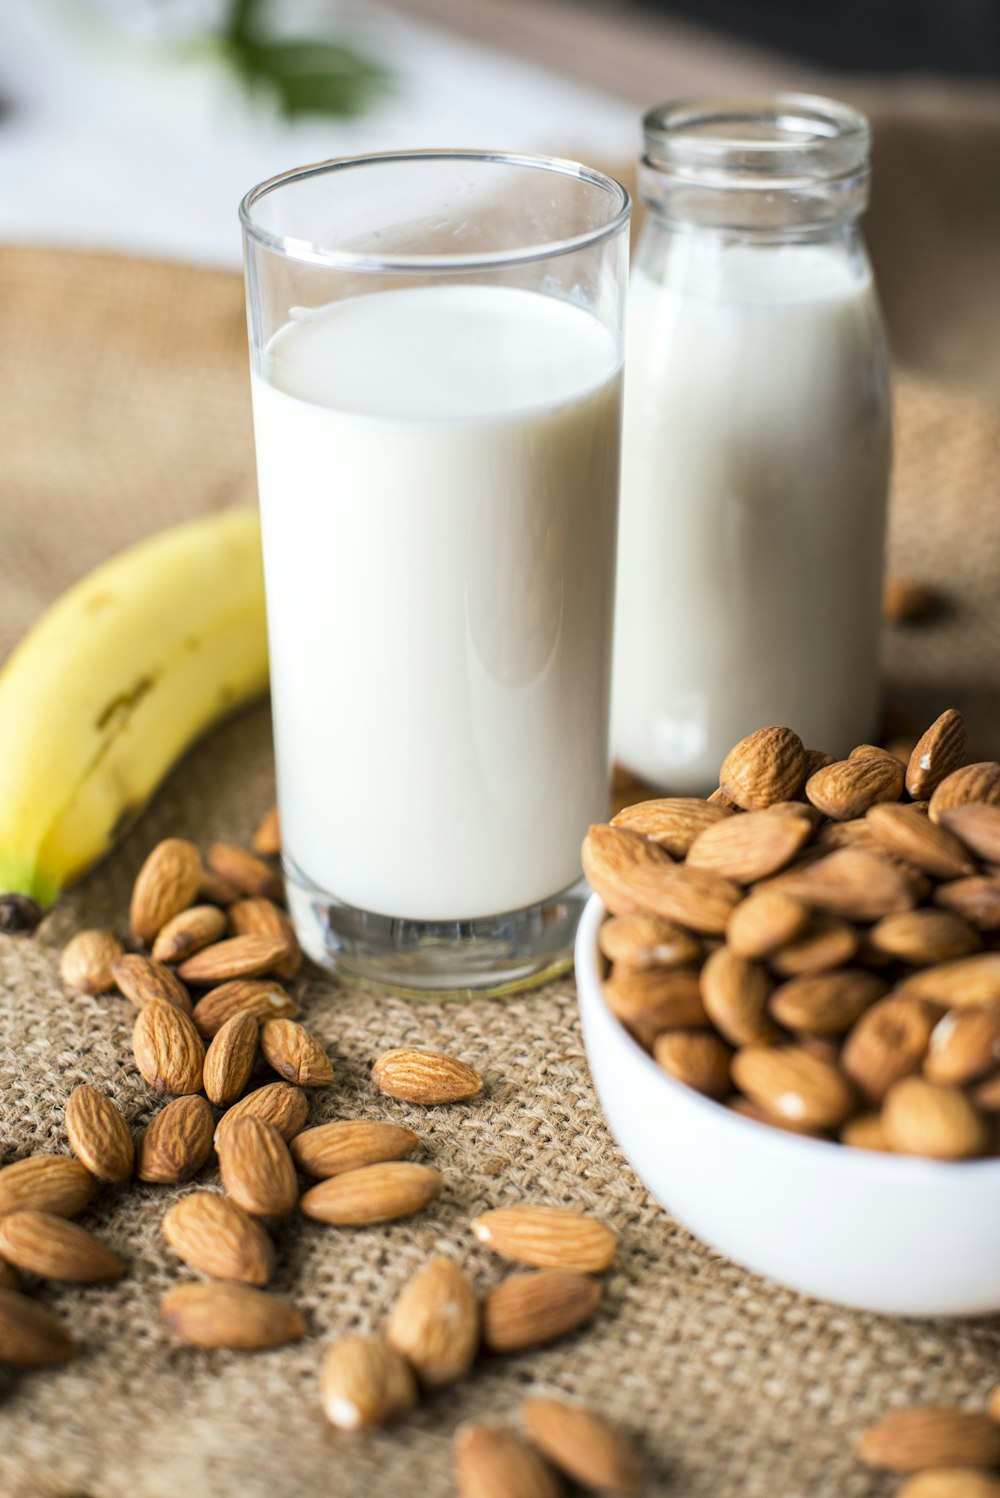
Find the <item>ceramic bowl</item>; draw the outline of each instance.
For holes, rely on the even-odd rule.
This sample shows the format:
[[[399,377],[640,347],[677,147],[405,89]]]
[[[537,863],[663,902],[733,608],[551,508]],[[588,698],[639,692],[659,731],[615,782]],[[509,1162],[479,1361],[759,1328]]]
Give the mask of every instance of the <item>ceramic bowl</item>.
[[[583,1031],[592,1076],[610,1128],[633,1169],[659,1203],[699,1238],[737,1263],[802,1293],[858,1309],[910,1316],[966,1316],[1000,1311],[1000,1158],[951,1164],[871,1152],[795,1135],[748,1119],[695,1092],[660,1069],[606,1007],[601,991],[602,963],[596,940],[606,910],[598,898],[592,896],[579,923],[576,945],[576,970]]]

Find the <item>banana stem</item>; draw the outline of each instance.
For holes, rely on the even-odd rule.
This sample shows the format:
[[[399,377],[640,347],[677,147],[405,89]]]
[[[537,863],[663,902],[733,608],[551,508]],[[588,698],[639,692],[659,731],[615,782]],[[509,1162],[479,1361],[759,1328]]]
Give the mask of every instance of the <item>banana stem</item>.
[[[35,930],[42,918],[43,912],[37,902],[21,894],[0,895],[0,933],[14,935],[29,934]]]

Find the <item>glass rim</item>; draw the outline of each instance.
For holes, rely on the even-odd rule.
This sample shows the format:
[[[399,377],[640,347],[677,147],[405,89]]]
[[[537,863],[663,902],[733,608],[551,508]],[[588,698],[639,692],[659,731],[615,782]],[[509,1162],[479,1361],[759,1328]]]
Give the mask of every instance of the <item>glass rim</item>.
[[[628,225],[632,206],[629,191],[612,176],[573,160],[554,156],[489,150],[423,149],[403,151],[377,152],[327,160],[281,172],[250,189],[240,202],[239,215],[245,238],[292,261],[336,269],[428,273],[497,268],[547,259],[590,247],[615,236]],[[254,219],[254,209],[262,199],[290,184],[313,177],[369,166],[423,162],[474,162],[556,172],[600,188],[613,200],[614,209],[606,222],[578,234],[502,250],[451,254],[376,254],[345,249],[267,230]]]
[[[724,169],[727,158],[734,158],[738,170],[783,176],[795,174],[822,179],[864,166],[870,149],[871,127],[866,116],[851,106],[823,95],[797,92],[776,93],[728,98],[692,97],[656,106],[643,117],[645,160],[651,166],[685,170]],[[755,135],[739,127],[755,121],[770,123],[774,130],[770,136]],[[721,126],[719,133],[698,133],[697,126]]]

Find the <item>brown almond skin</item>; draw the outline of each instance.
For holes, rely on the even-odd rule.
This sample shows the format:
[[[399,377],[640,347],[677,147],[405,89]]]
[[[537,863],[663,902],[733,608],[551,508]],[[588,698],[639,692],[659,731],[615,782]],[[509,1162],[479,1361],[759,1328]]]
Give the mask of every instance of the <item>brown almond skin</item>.
[[[988,1415],[947,1406],[924,1405],[894,1412],[865,1430],[858,1443],[857,1454],[867,1465],[898,1473],[910,1473],[927,1467],[958,1466],[995,1466],[1000,1464],[1000,1427]]]
[[[708,827],[732,815],[731,810],[699,798],[687,797],[670,797],[641,802],[625,807],[611,819],[611,826],[632,831],[657,843],[674,858],[683,859],[697,836]]]
[[[197,1192],[174,1203],[162,1220],[162,1231],[171,1248],[188,1264],[214,1278],[261,1286],[267,1283],[274,1269],[275,1255],[273,1243],[262,1226],[233,1202],[215,1193]]]
[[[936,904],[962,917],[979,930],[990,933],[1000,930],[1000,877],[982,875],[953,880],[936,888],[934,899]]]
[[[894,1083],[920,1070],[929,1045],[938,1011],[921,999],[891,994],[873,1005],[856,1023],[849,1034],[841,1051],[840,1065],[864,1098],[870,1103],[879,1104]]]
[[[523,1401],[521,1415],[529,1437],[535,1446],[569,1477],[587,1489],[626,1495],[638,1493],[643,1485],[643,1470],[631,1447],[618,1432],[591,1411],[560,1399],[536,1396]]]
[[[181,962],[202,948],[218,941],[226,930],[226,915],[214,904],[202,904],[191,907],[175,916],[162,927],[152,945],[152,958],[167,964]]]
[[[912,966],[922,967],[970,955],[982,947],[982,939],[970,924],[951,911],[921,908],[885,918],[870,929],[869,940],[877,950]]]
[[[912,807],[898,804],[885,804],[871,807],[865,820],[879,841],[890,854],[908,861],[933,876],[943,879],[954,879],[975,873],[976,867],[960,840],[943,827],[930,821],[929,817]]]
[[[259,1023],[274,1017],[294,1017],[298,1011],[296,1003],[279,983],[269,980],[239,979],[219,985],[203,996],[195,1007],[193,1016],[195,1024],[203,1038],[211,1040],[226,1022],[237,1014],[250,1013]]]
[[[436,1051],[412,1048],[398,1048],[385,1053],[377,1059],[372,1068],[372,1080],[379,1091],[398,1100],[429,1106],[448,1104],[468,1100],[482,1090],[482,1080],[478,1073],[465,1062]]]
[[[200,1092],[202,1085],[204,1046],[192,1020],[177,1008],[160,1000],[152,1000],[139,1011],[133,1031],[133,1053],[138,1070],[149,1085],[161,1092],[182,1095]]]
[[[434,1167],[405,1161],[380,1163],[345,1172],[324,1180],[306,1192],[301,1199],[300,1208],[306,1216],[338,1226],[363,1226],[393,1221],[421,1211],[439,1196],[443,1188],[443,1177]]]
[[[691,969],[616,969],[602,987],[605,1000],[612,1013],[626,1026],[641,1045],[650,1048],[656,1035],[666,1028],[703,1027],[707,1020],[698,973]]]
[[[536,1269],[512,1275],[491,1288],[483,1302],[482,1338],[484,1346],[491,1352],[512,1353],[543,1345],[569,1334],[593,1318],[602,1301],[602,1285],[588,1275],[561,1269]]]
[[[299,1170],[318,1179],[324,1179],[373,1164],[400,1159],[411,1153],[419,1142],[419,1137],[412,1131],[395,1124],[363,1120],[338,1120],[302,1131],[289,1142],[291,1155]]]
[[[374,1337],[353,1334],[342,1338],[328,1349],[320,1371],[321,1401],[326,1418],[336,1427],[347,1430],[386,1425],[408,1413],[416,1402],[417,1391],[413,1373],[405,1360],[386,1343]]]
[[[288,955],[275,962],[273,970],[278,976],[286,979],[294,976],[301,967],[303,959],[301,948],[293,926],[287,915],[271,900],[259,897],[240,900],[230,906],[228,912],[229,927],[234,935],[255,934],[277,937],[285,941]]]
[[[888,1140],[880,1113],[874,1112],[859,1115],[843,1126],[839,1136],[842,1144],[852,1147],[881,1152],[891,1152],[891,1146]]]
[[[308,1117],[308,1097],[300,1089],[283,1082],[274,1082],[249,1093],[225,1113],[216,1128],[215,1143],[218,1148],[228,1129],[237,1119],[247,1116],[258,1117],[273,1125],[287,1144],[304,1126]]]
[[[137,1155],[137,1178],[149,1183],[172,1184],[190,1179],[205,1165],[211,1155],[215,1121],[209,1104],[201,1096],[181,1096],[168,1103],[150,1122],[141,1138]]]
[[[485,1212],[473,1220],[471,1228],[476,1239],[494,1252],[511,1261],[546,1268],[572,1270],[584,1273],[599,1273],[611,1266],[617,1250],[618,1237],[606,1224],[582,1212],[542,1204],[522,1203]]]
[[[926,619],[934,610],[937,600],[935,590],[929,585],[917,579],[902,577],[891,577],[886,580],[883,596],[883,618],[895,624],[913,624]]]
[[[29,1210],[71,1218],[84,1209],[92,1197],[96,1184],[94,1178],[81,1162],[68,1156],[47,1154],[28,1157],[0,1169],[0,1216],[13,1212]]]
[[[886,1137],[894,1151],[945,1160],[957,1160],[973,1158],[984,1153],[988,1144],[988,1135],[984,1119],[966,1095],[959,1088],[933,1083],[921,1077],[910,1076],[896,1083],[887,1093],[882,1110],[882,1119]]]
[[[273,1347],[299,1340],[306,1333],[306,1323],[300,1312],[269,1293],[240,1284],[220,1283],[187,1283],[174,1286],[161,1301],[161,1313],[166,1323],[180,1340],[192,1346],[249,1351]]]
[[[260,1043],[262,1052],[269,1065],[286,1081],[302,1087],[324,1086],[332,1082],[334,1074],[332,1063],[321,1041],[303,1026],[288,1018],[267,1019],[260,1028]]]
[[[75,1345],[67,1329],[38,1303],[11,1289],[0,1289],[0,1366],[30,1368],[52,1366],[69,1361],[75,1354]]]
[[[702,954],[702,945],[692,934],[677,924],[655,916],[634,915],[610,917],[603,922],[598,933],[598,945],[604,956],[621,967],[638,969],[678,967],[697,962]]]
[[[211,871],[203,869],[199,884],[198,897],[200,902],[215,904],[221,908],[226,909],[242,897],[242,891],[229,881]]]
[[[934,1027],[924,1065],[924,1075],[928,1080],[946,1085],[965,1086],[993,1072],[1000,1063],[1000,1002],[992,1005],[950,1012]]]
[[[916,902],[912,888],[898,868],[890,860],[861,848],[840,847],[800,869],[790,870],[778,875],[767,887],[781,889],[815,910],[852,921],[868,922],[913,907]]]
[[[472,1366],[480,1343],[480,1311],[478,1299],[468,1278],[453,1260],[437,1258],[432,1260],[409,1281],[398,1297],[390,1314],[386,1330],[386,1341],[413,1367],[421,1384],[429,1388],[442,1387],[463,1377]]]
[[[118,1280],[124,1268],[117,1256],[103,1243],[77,1224],[54,1214],[25,1210],[0,1216],[0,1254],[18,1269],[50,1279],[78,1283]]]
[[[954,807],[971,803],[993,805],[1000,805],[1000,764],[995,761],[986,761],[963,766],[944,778],[931,794],[928,812],[931,822],[940,822],[945,812]]]
[[[692,843],[687,856],[687,867],[703,868],[717,873],[740,884],[750,884],[774,874],[787,865],[810,839],[814,827],[806,815],[787,814],[784,805],[779,816],[774,810],[749,812],[741,816],[730,816],[704,830]]]
[[[248,934],[224,939],[200,950],[180,964],[176,972],[184,982],[196,986],[211,986],[242,978],[257,978],[270,973],[289,956],[288,940],[283,936]]]
[[[685,865],[671,865],[661,870],[639,871],[633,877],[633,891],[641,908],[682,925],[699,935],[723,936],[733,911],[743,898],[743,891],[736,882],[712,871]]]
[[[840,821],[862,816],[877,803],[898,801],[903,789],[905,768],[892,756],[877,751],[855,758],[839,761],[815,772],[806,783],[805,790],[808,800],[829,818]]]
[[[907,791],[915,801],[929,798],[941,781],[961,765],[966,748],[966,727],[962,716],[956,709],[946,709],[923,734],[912,751],[907,764],[905,782]]]
[[[254,853],[263,858],[280,856],[281,846],[280,818],[277,806],[272,806],[263,816],[254,833],[251,844]]]
[[[989,863],[1000,864],[1000,807],[981,803],[969,803],[944,810],[939,823],[956,836],[973,854]]]
[[[142,866],[133,887],[130,909],[130,922],[133,934],[138,942],[149,946],[166,922],[193,903],[197,896],[202,867],[200,854],[194,844],[184,839],[170,838],[159,843],[150,853]]]
[[[292,1211],[298,1200],[298,1184],[294,1165],[286,1143],[276,1129],[261,1118],[249,1115],[237,1120],[226,1132],[220,1145],[219,1158],[222,1185],[228,1196],[251,1215],[266,1218],[282,1217]]]
[[[924,969],[907,978],[900,991],[907,995],[923,998],[947,1007],[963,1008],[991,1002],[1000,998],[1000,952],[982,952],[971,956]]]
[[[653,1056],[658,1065],[677,1080],[706,1096],[721,1100],[731,1092],[730,1069],[730,1049],[711,1031],[676,1030],[663,1032],[654,1039]]]
[[[164,964],[133,954],[126,954],[114,962],[112,970],[115,982],[122,995],[140,1008],[154,1000],[169,1003],[189,1016],[192,1011],[191,999],[186,988],[173,971]]]
[[[785,727],[769,727],[758,730],[742,740],[729,751],[720,770],[720,787],[740,806],[747,810],[762,809],[776,802],[793,799],[803,785],[805,772],[805,751],[797,734]]]
[[[258,1050],[259,1025],[256,1017],[247,1010],[234,1015],[222,1025],[211,1041],[206,1051],[203,1070],[204,1091],[211,1102],[221,1108],[227,1108],[238,1100],[243,1093],[253,1072]]]
[[[595,824],[589,828],[582,845],[581,854],[583,871],[590,885],[612,915],[625,915],[643,913],[643,905],[633,889],[637,875],[643,871],[657,872],[674,866],[669,854],[656,843],[627,828]]]
[[[737,1087],[766,1111],[815,1128],[839,1128],[857,1109],[857,1100],[851,1085],[836,1067],[798,1047],[779,1048],[751,1046],[738,1050],[731,1063],[732,1076]]]
[[[897,1490],[896,1498],[1000,1498],[1000,1479],[985,1471],[973,1468],[949,1468],[925,1469],[911,1477]]]
[[[457,1431],[454,1441],[455,1479],[459,1498],[560,1498],[565,1491],[562,1482],[538,1452],[509,1430],[485,1424],[467,1424]]]
[[[809,923],[810,916],[807,907],[791,896],[776,890],[762,890],[741,902],[733,911],[726,929],[726,943],[736,956],[749,960],[765,958],[803,935]]]
[[[105,930],[84,930],[76,934],[63,950],[60,961],[60,974],[64,983],[80,992],[95,994],[107,992],[115,986],[113,964],[125,953],[122,944],[112,932]]]
[[[833,972],[800,977],[789,980],[774,990],[770,1000],[770,1013],[779,1024],[792,1031],[832,1037],[845,1034],[865,1010],[886,993],[887,984],[878,975],[859,968],[842,968]]]
[[[113,1101],[85,1082],[77,1086],[68,1098],[65,1111],[65,1127],[70,1148],[92,1175],[108,1183],[119,1183],[131,1177],[134,1159],[134,1146],[127,1124],[120,1110]]]
[[[703,966],[700,976],[701,996],[707,1015],[725,1040],[736,1046],[758,1043],[769,1044],[776,1040],[779,1032],[768,1012],[768,1001],[774,986],[773,980],[763,965],[738,956],[728,947],[721,947],[710,955]]]
[[[235,845],[216,841],[209,848],[207,858],[208,865],[214,872],[234,885],[247,896],[267,898],[276,901],[283,901],[284,891],[282,881],[267,864],[253,854]]]

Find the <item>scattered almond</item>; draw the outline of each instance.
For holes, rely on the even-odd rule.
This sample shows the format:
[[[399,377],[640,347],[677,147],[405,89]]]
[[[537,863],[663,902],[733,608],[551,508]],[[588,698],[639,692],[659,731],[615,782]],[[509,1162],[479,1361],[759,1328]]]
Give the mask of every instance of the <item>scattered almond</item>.
[[[95,994],[107,992],[116,985],[112,966],[125,953],[121,943],[110,930],[82,930],[72,938],[63,950],[60,962],[60,975],[68,986],[80,992]]]
[[[290,954],[288,939],[283,935],[246,934],[222,940],[200,950],[179,965],[178,974],[184,982],[197,986],[215,985],[242,978],[255,978],[272,972],[278,963],[284,963]]]
[[[207,861],[212,871],[235,886],[246,895],[280,901],[285,897],[282,881],[260,858],[235,845],[216,841],[209,847]]]
[[[0,1254],[18,1269],[45,1278],[76,1283],[117,1280],[123,1272],[122,1263],[112,1251],[79,1225],[54,1214],[32,1210],[20,1210],[0,1216]]]
[[[172,1184],[190,1179],[205,1165],[211,1153],[215,1124],[211,1108],[202,1096],[179,1096],[165,1106],[149,1123],[139,1143],[136,1173],[139,1179],[151,1183]]]
[[[482,1337],[484,1346],[490,1351],[504,1353],[521,1351],[547,1343],[567,1335],[594,1317],[601,1303],[602,1289],[599,1281],[587,1275],[564,1269],[544,1268],[515,1274],[500,1282],[487,1293],[483,1305]]]
[[[985,1471],[967,1467],[959,1468],[950,1467],[926,1469],[909,1478],[897,1492],[896,1498],[1000,1498],[1000,1479]]]
[[[240,900],[229,907],[228,916],[230,930],[237,935],[255,934],[283,939],[288,953],[274,963],[273,971],[280,977],[291,978],[299,971],[303,960],[300,946],[292,923],[283,910],[271,900],[257,897]]]
[[[344,1172],[322,1181],[301,1197],[300,1208],[306,1216],[338,1226],[364,1226],[396,1220],[422,1210],[439,1196],[444,1185],[441,1173],[432,1167],[406,1161],[391,1161],[378,1163]]]
[[[540,1454],[511,1432],[495,1426],[477,1423],[461,1426],[454,1437],[454,1457],[456,1481],[459,1498],[560,1498],[564,1490],[561,1482]]]
[[[632,1449],[622,1436],[593,1412],[560,1399],[534,1396],[522,1403],[521,1414],[529,1437],[536,1447],[570,1478],[586,1489],[623,1495],[638,1493],[643,1485],[643,1471]]]
[[[617,1235],[599,1219],[571,1209],[540,1204],[523,1203],[487,1211],[473,1220],[471,1227],[476,1239],[501,1257],[520,1263],[542,1267],[600,1273],[610,1266],[617,1250]]]
[[[372,1068],[372,1079],[380,1092],[399,1100],[426,1105],[444,1104],[467,1100],[481,1091],[482,1081],[478,1073],[466,1063],[441,1053],[425,1049],[399,1048],[385,1053],[377,1059]]]
[[[264,1021],[260,1031],[260,1044],[262,1052],[269,1065],[285,1080],[302,1087],[327,1086],[333,1079],[333,1066],[321,1041],[303,1026],[287,1018],[272,1018]]]
[[[302,1090],[285,1082],[275,1082],[261,1087],[248,1094],[224,1113],[216,1128],[215,1143],[218,1148],[227,1131],[240,1117],[251,1116],[260,1118],[274,1126],[287,1144],[304,1126],[308,1117],[308,1098]]]
[[[73,1357],[76,1349],[70,1334],[61,1323],[38,1303],[11,1289],[0,1289],[0,1365],[29,1368],[51,1366],[65,1362]]]
[[[233,1202],[218,1194],[202,1191],[183,1198],[168,1210],[162,1221],[162,1231],[168,1243],[184,1262],[214,1278],[261,1286],[268,1282],[274,1267],[274,1248],[270,1238],[262,1226]]]
[[[268,1018],[294,1017],[298,1011],[294,1000],[278,983],[267,980],[242,979],[224,983],[203,996],[195,1007],[193,1017],[200,1034],[206,1039],[212,1039],[227,1021],[237,1014],[248,1013],[261,1023]]]
[[[242,897],[242,892],[230,881],[221,877],[210,870],[203,869],[199,884],[197,899],[201,902],[214,904],[224,909],[230,906]]]
[[[62,1155],[40,1154],[10,1164],[0,1170],[0,1216],[13,1212],[28,1210],[71,1218],[84,1209],[92,1197],[95,1187],[94,1177],[78,1160]]]
[[[361,1119],[357,1120],[338,1120],[304,1130],[293,1137],[289,1144],[292,1157],[298,1169],[313,1177],[324,1179],[381,1162],[398,1160],[412,1152],[419,1140],[415,1132],[395,1124]]]
[[[202,1085],[204,1046],[192,1020],[178,1008],[161,1000],[151,1000],[138,1013],[133,1031],[133,1052],[138,1069],[145,1080],[158,1091],[179,1095],[199,1092]]]
[[[328,1421],[339,1429],[347,1430],[386,1425],[408,1413],[414,1407],[417,1392],[414,1377],[406,1361],[386,1343],[373,1337],[354,1334],[342,1338],[331,1346],[323,1361],[320,1377],[322,1407]]]
[[[480,1313],[478,1299],[467,1276],[451,1259],[437,1258],[432,1260],[409,1281],[397,1299],[389,1318],[386,1334],[389,1345],[409,1362],[423,1386],[435,1389],[465,1376],[475,1359],[480,1339]]]
[[[121,1111],[113,1101],[86,1083],[77,1086],[68,1098],[65,1111],[65,1127],[70,1147],[90,1173],[101,1180],[116,1183],[126,1180],[132,1173],[134,1148],[130,1132]]]
[[[254,852],[262,857],[278,857],[281,852],[281,839],[279,814],[277,806],[272,806],[260,821],[253,836],[251,845]]]
[[[284,1216],[293,1210],[298,1200],[298,1184],[294,1165],[286,1143],[274,1127],[259,1117],[248,1115],[236,1120],[226,1131],[220,1143],[219,1160],[222,1184],[228,1196],[251,1215],[268,1218]]]
[[[984,1414],[943,1406],[925,1405],[894,1412],[864,1431],[858,1444],[858,1456],[869,1465],[899,1473],[909,1473],[925,1468],[952,1466],[968,1467],[983,1466],[991,1467],[1000,1464],[1000,1426]]]
[[[218,1029],[206,1050],[203,1071],[203,1086],[208,1099],[220,1108],[227,1108],[241,1097],[252,1074],[257,1057],[259,1030],[257,1018],[250,1012],[245,1010],[236,1013]]]
[[[215,904],[201,904],[189,908],[176,915],[161,928],[152,946],[152,955],[155,960],[168,964],[181,962],[203,948],[218,941],[226,931],[226,916]]]
[[[112,970],[116,985],[123,996],[140,1008],[153,1001],[166,1002],[189,1016],[192,1011],[191,999],[184,985],[172,970],[164,964],[133,954],[126,954],[114,962]]]
[[[925,619],[933,612],[938,600],[936,592],[931,585],[916,579],[901,577],[889,577],[886,581],[883,596],[883,617],[890,622],[898,624],[916,623]]]
[[[174,1286],[161,1300],[161,1313],[168,1326],[184,1343],[200,1347],[252,1351],[286,1344],[300,1339],[306,1332],[305,1320],[297,1310],[269,1293],[240,1284],[220,1283],[187,1283]]]
[[[201,858],[196,847],[190,842],[180,838],[169,838],[156,845],[143,864],[133,888],[130,909],[130,924],[136,940],[149,946],[166,922],[193,903],[197,896],[202,870]]]

